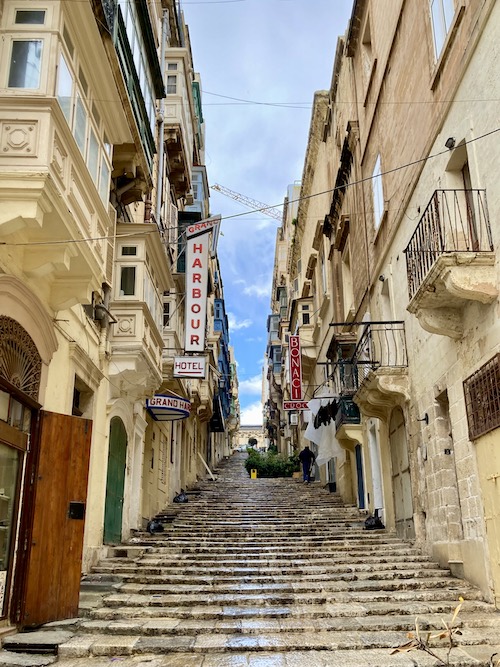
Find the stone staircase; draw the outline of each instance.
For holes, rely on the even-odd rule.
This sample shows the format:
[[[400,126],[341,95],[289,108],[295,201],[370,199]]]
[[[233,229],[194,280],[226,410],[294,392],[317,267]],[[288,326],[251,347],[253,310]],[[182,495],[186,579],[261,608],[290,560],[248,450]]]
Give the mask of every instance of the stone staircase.
[[[137,534],[129,543],[110,549],[109,556],[82,581],[81,618],[49,624],[37,632],[21,633],[4,639],[0,667],[47,665],[55,661],[59,667],[314,667],[400,667],[448,664],[447,641],[438,640],[433,651],[443,662],[422,651],[392,654],[392,649],[409,641],[408,632],[415,631],[416,617],[421,632],[444,629],[443,620],[450,620],[461,596],[465,599],[457,620],[461,633],[449,655],[449,663],[461,667],[494,665],[493,654],[500,658],[500,616],[472,586],[441,569],[411,545],[384,531],[365,531],[362,517],[356,508],[344,506],[338,497],[316,484],[304,485],[295,479],[250,480],[243,467],[244,455],[236,455],[222,466],[216,482],[204,482],[186,504],[167,509],[163,516],[166,531],[155,535]]]

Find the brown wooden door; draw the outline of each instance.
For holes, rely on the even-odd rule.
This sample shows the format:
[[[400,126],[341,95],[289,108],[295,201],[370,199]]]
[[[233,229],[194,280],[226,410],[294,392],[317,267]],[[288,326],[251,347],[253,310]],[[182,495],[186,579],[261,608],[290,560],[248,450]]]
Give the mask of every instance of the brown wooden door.
[[[47,412],[42,412],[38,448],[38,461],[34,478],[34,505],[25,594],[22,604],[21,622],[23,626],[36,626],[50,621],[76,617],[78,611],[85,512],[86,504],[92,421],[77,417]]]

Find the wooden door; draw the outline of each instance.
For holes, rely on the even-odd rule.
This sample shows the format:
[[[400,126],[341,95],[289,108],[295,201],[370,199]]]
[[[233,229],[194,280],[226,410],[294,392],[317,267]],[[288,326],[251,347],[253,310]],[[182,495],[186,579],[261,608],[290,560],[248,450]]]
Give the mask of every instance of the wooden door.
[[[404,416],[400,409],[396,407],[391,416],[389,432],[392,464],[392,484],[395,510],[396,530],[397,534],[409,540],[415,536],[414,528],[410,470]]]
[[[26,577],[26,586],[20,619],[23,626],[34,626],[51,621],[76,617],[78,612],[84,527],[91,439],[92,420],[48,412],[41,412],[36,471],[33,481],[34,487],[33,519]]]
[[[127,438],[125,426],[120,418],[116,417],[111,420],[110,430],[107,477],[104,528],[104,544],[118,544],[121,540],[122,522],[124,495],[124,488],[126,464]]]

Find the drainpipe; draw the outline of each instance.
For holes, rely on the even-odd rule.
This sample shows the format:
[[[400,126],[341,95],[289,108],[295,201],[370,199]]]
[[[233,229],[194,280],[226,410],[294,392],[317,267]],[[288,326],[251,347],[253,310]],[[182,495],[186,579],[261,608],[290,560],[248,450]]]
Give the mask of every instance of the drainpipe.
[[[156,195],[156,204],[155,213],[156,223],[160,228],[163,184],[164,160],[165,145],[164,132],[165,122],[164,118],[165,106],[165,98],[160,99],[160,108],[158,116],[158,171]],[[165,79],[165,64],[167,39],[169,31],[169,19],[168,10],[163,11],[162,28],[162,36],[160,61],[162,74],[162,78]]]

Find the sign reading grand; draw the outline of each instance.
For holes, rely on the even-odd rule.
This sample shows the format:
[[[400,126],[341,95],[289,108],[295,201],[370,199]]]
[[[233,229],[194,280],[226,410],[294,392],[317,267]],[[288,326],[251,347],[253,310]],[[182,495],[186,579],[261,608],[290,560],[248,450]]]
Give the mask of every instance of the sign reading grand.
[[[174,377],[205,378],[206,372],[206,357],[202,356],[190,357],[191,356],[174,357],[174,368],[173,373]]]
[[[290,398],[299,402],[302,398],[302,381],[301,358],[300,340],[298,335],[290,335],[289,340],[289,362],[290,384]]]
[[[183,419],[189,417],[191,409],[191,402],[178,396],[166,395],[157,395],[146,400],[146,408],[156,421],[169,421]]]

